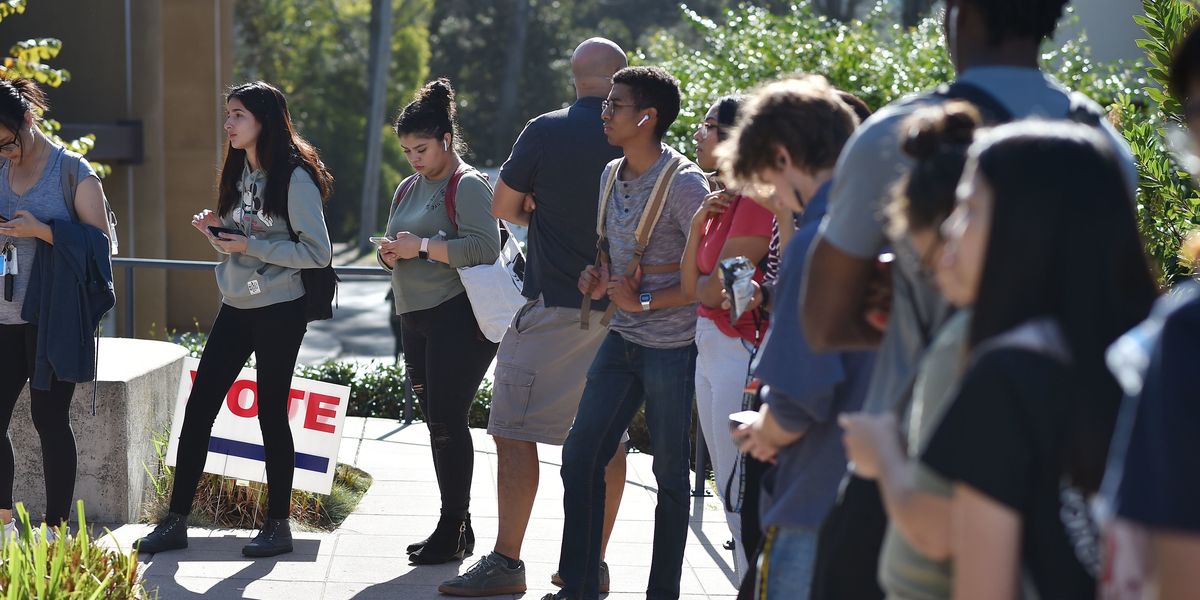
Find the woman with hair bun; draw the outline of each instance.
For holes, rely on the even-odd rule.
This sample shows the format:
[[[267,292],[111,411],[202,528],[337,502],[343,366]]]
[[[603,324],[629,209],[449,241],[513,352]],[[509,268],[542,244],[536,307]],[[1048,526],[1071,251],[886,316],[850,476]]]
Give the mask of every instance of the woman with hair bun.
[[[426,84],[396,118],[394,127],[405,155],[416,173],[398,186],[385,233],[389,239],[379,246],[378,261],[391,272],[396,311],[400,315],[405,366],[430,432],[433,460],[441,497],[441,518],[431,536],[407,547],[413,564],[438,564],[461,559],[475,547],[469,511],[474,454],[468,424],[469,411],[478,388],[499,347],[487,339],[480,330],[456,268],[493,263],[500,252],[500,227],[491,213],[492,194],[482,174],[462,160],[459,152],[466,152],[457,121],[453,86],[444,77]],[[452,188],[453,209],[446,204]]]
[[[908,238],[919,257],[922,275],[937,280],[938,288],[959,310],[938,330],[919,368],[906,427],[899,427],[892,415],[851,414],[843,418],[847,451],[859,475],[878,479],[890,520],[880,557],[880,582],[891,598],[949,598],[951,593],[951,566],[949,560],[951,483],[912,458],[923,450],[954,395],[965,366],[966,343],[971,314],[966,297],[936,270],[942,247],[941,224],[955,208],[956,191],[967,157],[967,151],[981,123],[981,114],[965,101],[952,101],[916,111],[901,127],[901,148],[914,162],[911,170],[896,184],[886,211],[892,239]]]
[[[5,349],[0,362],[0,423],[6,432],[17,400],[26,383],[30,382],[32,421],[40,437],[46,490],[45,522],[53,528],[68,518],[74,494],[77,454],[69,413],[76,381],[82,380],[60,371],[62,365],[45,374],[35,357],[46,355],[45,340],[39,338],[38,327],[21,315],[38,314],[37,306],[26,306],[27,291],[37,292],[30,284],[39,244],[55,245],[55,222],[74,222],[94,226],[102,237],[108,233],[103,189],[93,169],[81,156],[62,147],[43,134],[36,125],[47,108],[45,96],[35,83],[25,79],[0,80],[0,262],[3,266],[3,294],[0,298],[0,348]],[[13,530],[14,453],[6,433],[0,450],[0,516],[6,538]],[[67,197],[62,180],[74,169],[75,197]],[[84,380],[90,380],[95,363],[90,364]]]

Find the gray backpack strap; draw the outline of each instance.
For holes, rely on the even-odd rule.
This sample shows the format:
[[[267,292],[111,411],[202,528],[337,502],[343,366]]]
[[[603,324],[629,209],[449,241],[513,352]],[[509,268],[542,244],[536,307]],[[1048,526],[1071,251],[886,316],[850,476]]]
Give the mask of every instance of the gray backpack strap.
[[[1093,127],[1099,127],[1103,120],[1108,117],[1102,107],[1086,95],[1077,91],[1073,91],[1069,94],[1070,106],[1067,118],[1071,121],[1081,124]]]
[[[60,181],[65,204],[72,221],[79,222],[74,202],[79,183],[79,172],[85,160],[81,155],[65,149],[60,156]],[[118,245],[116,234],[117,222],[115,213],[105,196],[103,200],[103,210],[107,227],[102,229],[110,241],[110,253],[116,256]]]
[[[78,172],[83,159],[80,155],[64,150],[60,155],[60,177],[63,196],[65,204],[72,221],[78,222],[79,218],[76,212],[74,200],[78,185]]]

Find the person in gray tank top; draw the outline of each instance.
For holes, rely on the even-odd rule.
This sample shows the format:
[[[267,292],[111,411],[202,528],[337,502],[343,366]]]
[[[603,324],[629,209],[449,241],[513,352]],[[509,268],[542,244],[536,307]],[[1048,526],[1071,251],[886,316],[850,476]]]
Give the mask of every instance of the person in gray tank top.
[[[6,432],[19,395],[33,374],[38,347],[37,328],[21,318],[37,245],[54,243],[51,221],[77,219],[106,233],[103,190],[94,170],[85,162],[50,140],[36,125],[47,108],[45,96],[33,81],[0,79],[0,251],[3,267],[3,294],[0,298],[0,347],[6,350],[0,361],[0,422]],[[46,475],[46,523],[54,527],[68,519],[73,498],[76,472],[76,445],[68,414],[75,385],[52,374],[49,390],[31,384],[31,416],[41,439],[42,459]],[[15,526],[12,517],[15,456],[7,436],[0,445],[0,515],[6,538]],[[78,168],[75,197],[66,199],[61,181],[63,168]]]

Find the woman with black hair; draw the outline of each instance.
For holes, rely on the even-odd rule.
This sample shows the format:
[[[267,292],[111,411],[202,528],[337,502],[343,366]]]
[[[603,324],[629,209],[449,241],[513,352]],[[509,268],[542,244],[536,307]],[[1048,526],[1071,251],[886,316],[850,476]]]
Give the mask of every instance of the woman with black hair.
[[[85,159],[50,140],[37,126],[47,108],[46,98],[36,84],[26,79],[0,80],[0,269],[4,283],[0,304],[0,348],[5,348],[0,363],[0,420],[6,435],[0,446],[0,516],[6,536],[15,528],[12,516],[15,461],[7,431],[15,405],[26,382],[30,382],[31,416],[40,438],[46,490],[45,522],[53,528],[68,518],[71,508],[76,474],[77,452],[69,415],[76,379],[59,372],[41,373],[35,357],[46,354],[36,326],[21,315],[37,312],[25,303],[39,243],[54,245],[54,221],[73,221],[95,227],[100,235],[108,233],[103,189],[94,171]],[[75,192],[71,198],[61,182],[74,170]],[[94,364],[85,369],[90,380]]]
[[[697,165],[708,173],[716,191],[708,195],[692,219],[688,242],[683,254],[681,283],[684,293],[697,302],[697,366],[695,374],[697,407],[700,428],[712,460],[718,491],[725,504],[727,522],[734,539],[734,582],[740,582],[748,569],[749,548],[744,548],[741,509],[741,486],[727,484],[737,480],[735,473],[741,471],[738,451],[727,434],[729,415],[748,407],[743,407],[743,395],[751,360],[767,328],[766,314],[757,310],[746,310],[737,320],[731,320],[731,310],[722,307],[724,286],[718,263],[725,259],[744,255],[756,266],[767,256],[774,218],[771,212],[748,197],[723,188],[717,168],[716,148],[733,130],[741,97],[723,97],[713,104],[694,135]],[[762,281],[762,270],[755,268],[754,280]]]
[[[430,537],[407,548],[413,564],[437,564],[461,559],[475,547],[469,509],[474,454],[468,424],[469,406],[499,346],[482,335],[456,268],[494,263],[500,251],[499,225],[491,213],[492,194],[483,175],[462,160],[459,153],[466,150],[457,123],[453,88],[446,78],[427,83],[397,117],[394,128],[406,157],[417,173],[399,185],[386,230],[389,240],[379,245],[379,262],[391,272],[396,312],[400,314],[405,366],[430,432],[433,459],[441,496],[441,518]]]
[[[1106,347],[1146,316],[1157,293],[1138,235],[1133,206],[1111,143],[1090,126],[1025,121],[998,128],[972,145],[959,193],[959,204],[944,226],[947,241],[941,264],[957,287],[973,297],[974,310],[968,336],[968,367],[959,392],[922,454],[922,462],[952,482],[950,548],[954,563],[953,598],[978,600],[1016,598],[1025,579],[1042,598],[1095,598],[1100,549],[1087,501],[1098,489],[1121,395],[1103,360]]]
[[[243,550],[245,556],[266,557],[293,551],[288,521],[294,468],[294,445],[288,419],[289,392],[297,355],[307,328],[302,270],[329,266],[333,253],[322,210],[334,182],[314,148],[294,130],[285,96],[276,88],[261,81],[235,86],[227,93],[225,131],[229,141],[219,179],[217,212],[206,209],[194,216],[192,223],[224,257],[215,270],[223,304],[210,331],[187,404],[179,442],[169,513],[150,534],[134,544],[142,554],[187,548],[187,520],[207,456],[212,427],[227,392],[252,352],[256,358],[258,417],[264,443],[268,494],[267,518],[261,531]]]

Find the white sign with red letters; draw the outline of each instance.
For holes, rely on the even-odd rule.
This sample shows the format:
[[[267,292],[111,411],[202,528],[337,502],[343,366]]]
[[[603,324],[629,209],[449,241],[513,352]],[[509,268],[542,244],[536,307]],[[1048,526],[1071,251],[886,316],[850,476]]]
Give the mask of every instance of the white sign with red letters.
[[[288,412],[295,448],[295,465],[293,488],[323,494],[330,493],[338,456],[350,393],[349,387],[295,377],[292,381],[288,402]],[[257,374],[254,369],[244,368],[227,393],[213,426],[204,472],[251,481],[266,482],[265,450],[257,416]],[[187,403],[200,359],[188,357],[185,361],[179,388],[166,460],[168,465],[175,466],[179,439]]]

